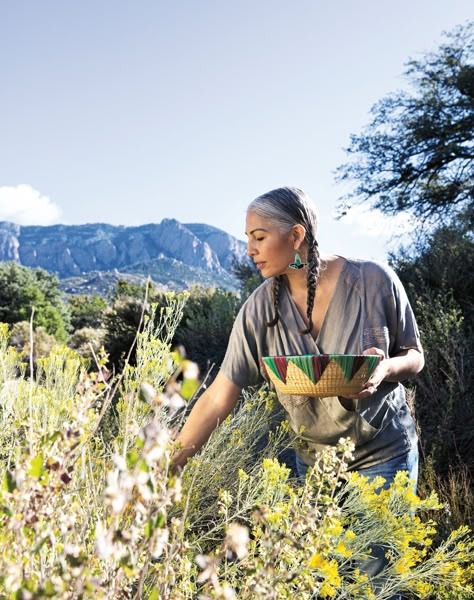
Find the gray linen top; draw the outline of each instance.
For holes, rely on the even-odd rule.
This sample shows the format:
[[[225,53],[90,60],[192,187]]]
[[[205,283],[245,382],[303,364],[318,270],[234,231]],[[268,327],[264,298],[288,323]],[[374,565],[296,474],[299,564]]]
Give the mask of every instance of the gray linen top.
[[[259,359],[263,356],[334,353],[358,354],[372,346],[382,349],[388,358],[405,349],[421,347],[418,330],[412,309],[400,280],[390,267],[374,262],[346,259],[338,280],[320,331],[315,341],[311,334],[301,334],[305,324],[290,294],[285,277],[280,289],[279,322],[274,328],[264,325],[273,319],[272,279],[267,280],[256,289],[242,307],[235,321],[221,370],[233,383],[242,388],[269,381]],[[401,383],[382,382],[374,394],[365,399],[353,400],[338,397],[320,398],[278,393],[279,400],[285,409],[292,429],[298,433],[303,425],[303,446],[297,448],[298,455],[308,464],[314,464],[318,451],[325,446],[336,444],[341,437],[351,437],[356,447],[351,469],[368,467],[401,455],[411,449],[417,442],[415,425],[406,402],[405,389]]]

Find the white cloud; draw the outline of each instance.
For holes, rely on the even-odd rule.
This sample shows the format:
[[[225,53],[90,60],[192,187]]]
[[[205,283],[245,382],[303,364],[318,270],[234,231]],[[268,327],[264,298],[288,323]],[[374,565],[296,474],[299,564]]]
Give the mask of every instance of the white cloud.
[[[381,236],[389,238],[395,236],[407,234],[413,231],[417,225],[416,219],[405,213],[399,213],[394,216],[388,216],[376,209],[368,209],[360,205],[355,205],[349,209],[346,215],[341,219],[341,223],[351,225],[356,229],[358,233],[363,233],[369,236]]]
[[[59,222],[61,214],[59,206],[52,202],[48,197],[43,195],[31,186],[26,184],[22,184],[17,186],[0,186],[0,221],[9,221],[21,225],[50,225]]]

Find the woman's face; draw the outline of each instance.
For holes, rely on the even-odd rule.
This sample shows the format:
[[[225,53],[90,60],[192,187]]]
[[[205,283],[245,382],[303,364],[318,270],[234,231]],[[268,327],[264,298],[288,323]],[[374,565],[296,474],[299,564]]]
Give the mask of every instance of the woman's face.
[[[246,235],[248,236],[247,249],[247,253],[253,260],[257,267],[261,272],[263,277],[267,278],[284,274],[290,272],[288,265],[294,261],[295,253],[295,236],[293,230],[289,232],[285,233],[278,228],[274,226],[266,219],[257,215],[253,211],[248,211],[246,221]]]

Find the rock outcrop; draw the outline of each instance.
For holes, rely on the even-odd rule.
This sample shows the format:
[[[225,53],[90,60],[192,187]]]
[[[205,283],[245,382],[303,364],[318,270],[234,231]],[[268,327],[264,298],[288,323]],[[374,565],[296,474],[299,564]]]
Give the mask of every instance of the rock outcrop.
[[[157,272],[157,264],[163,270],[167,264],[186,266],[186,273],[194,272],[211,275],[210,280],[207,276],[203,278],[212,282],[212,276],[222,276],[228,283],[233,279],[232,266],[233,261],[246,260],[245,243],[214,227],[203,224],[183,224],[174,219],[164,219],[161,223],[130,227],[98,223],[79,225],[21,226],[7,222],[0,222],[0,261],[13,261],[32,268],[39,267],[56,274],[62,279],[81,276],[90,273],[118,271],[146,273],[148,264]]]

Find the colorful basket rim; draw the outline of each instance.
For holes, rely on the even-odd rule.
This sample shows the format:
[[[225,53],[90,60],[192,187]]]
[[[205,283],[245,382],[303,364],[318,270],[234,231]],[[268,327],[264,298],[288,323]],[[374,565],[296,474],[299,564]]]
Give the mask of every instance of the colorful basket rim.
[[[339,366],[344,377],[345,383],[349,383],[364,364],[368,370],[366,376],[368,379],[375,369],[381,356],[370,354],[363,355],[359,354],[306,354],[304,355],[268,356],[261,358],[264,367],[270,369],[277,379],[285,385],[287,382],[288,364],[292,363],[301,370],[312,384],[317,384],[321,378],[329,364],[333,361]]]

